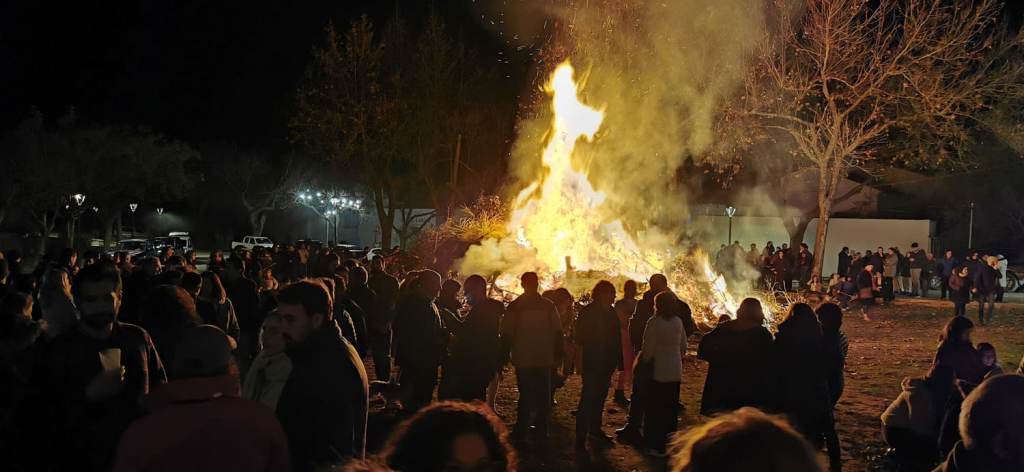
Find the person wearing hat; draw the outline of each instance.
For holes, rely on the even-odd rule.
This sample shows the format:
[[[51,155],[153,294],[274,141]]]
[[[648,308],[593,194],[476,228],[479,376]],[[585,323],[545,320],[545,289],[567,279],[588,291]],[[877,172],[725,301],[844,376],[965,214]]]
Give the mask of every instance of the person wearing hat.
[[[233,355],[234,343],[220,328],[212,325],[198,325],[185,330],[176,348],[176,356],[169,366],[171,381],[148,395],[143,403],[151,413],[133,423],[123,436],[119,446],[114,471],[120,472],[141,471],[285,471],[289,470],[288,448],[283,430],[271,410],[258,402],[241,398],[238,368]]]

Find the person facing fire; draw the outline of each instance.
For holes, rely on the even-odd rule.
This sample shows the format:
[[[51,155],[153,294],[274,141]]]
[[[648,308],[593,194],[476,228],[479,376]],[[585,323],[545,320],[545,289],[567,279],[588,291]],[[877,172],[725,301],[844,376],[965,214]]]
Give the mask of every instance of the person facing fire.
[[[639,301],[633,314],[629,321],[629,334],[633,350],[634,356],[641,351],[643,342],[643,334],[649,320],[654,314],[654,300],[657,295],[669,290],[667,278],[662,274],[653,274],[649,281],[649,290],[644,293]],[[626,423],[623,427],[616,431],[620,438],[631,440],[639,439],[643,421],[642,414],[644,410],[642,387],[634,375],[630,401],[630,405]]]
[[[632,280],[627,280],[623,285],[623,297],[614,304],[619,321],[621,346],[623,361],[623,365],[618,379],[613,401],[624,406],[630,404],[625,395],[625,387],[632,382],[632,366],[634,359],[634,353],[629,334],[629,319],[632,315],[637,305],[636,295],[638,290],[637,283]]]
[[[592,302],[581,311],[575,326],[575,341],[581,352],[581,365],[582,387],[576,419],[576,450],[584,450],[587,437],[604,445],[610,444],[611,438],[604,433],[601,428],[604,404],[614,370],[622,368],[621,344],[619,320],[613,305],[615,298],[615,288],[609,281],[601,280],[592,289]]]
[[[554,304],[543,298],[539,292],[539,279],[535,272],[526,272],[521,276],[522,294],[509,304],[502,325],[502,338],[504,351],[508,353],[515,368],[519,393],[517,421],[513,434],[521,440],[533,427],[536,434],[543,440],[547,437],[551,405],[551,372],[561,359],[563,349],[561,324]]]

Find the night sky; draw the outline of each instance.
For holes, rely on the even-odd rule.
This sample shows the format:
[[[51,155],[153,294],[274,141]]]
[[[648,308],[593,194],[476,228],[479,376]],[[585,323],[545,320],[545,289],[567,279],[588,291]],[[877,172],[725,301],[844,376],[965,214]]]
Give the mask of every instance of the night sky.
[[[37,106],[52,121],[74,104],[78,115],[91,120],[147,125],[168,135],[194,143],[210,140],[232,141],[245,145],[281,145],[286,139],[286,125],[294,91],[309,61],[311,48],[320,42],[324,26],[332,19],[340,28],[364,12],[376,20],[379,30],[397,9],[412,24],[434,7],[441,14],[452,33],[465,39],[483,61],[494,61],[504,82],[494,84],[495,93],[514,94],[522,89],[529,60],[528,42],[505,41],[503,1],[447,0],[433,3],[423,0],[374,1],[320,0],[303,1],[113,0],[101,2],[58,2],[45,1],[5,2],[0,7],[0,53],[5,61],[0,79],[0,131],[9,129],[27,116],[32,106]],[[528,26],[534,33],[541,27]]]

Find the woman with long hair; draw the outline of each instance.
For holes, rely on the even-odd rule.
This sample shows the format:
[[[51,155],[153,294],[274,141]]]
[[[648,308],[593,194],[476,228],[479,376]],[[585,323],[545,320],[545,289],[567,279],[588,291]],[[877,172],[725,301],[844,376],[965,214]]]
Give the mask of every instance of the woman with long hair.
[[[644,407],[643,436],[653,455],[663,455],[669,438],[678,429],[679,394],[682,375],[682,361],[687,348],[687,338],[682,319],[690,310],[689,306],[680,300],[669,290],[657,295],[654,300],[655,314],[648,322],[644,331],[642,349],[638,363],[638,369],[644,370]]]
[[[205,324],[210,324],[220,328],[233,340],[238,341],[240,329],[234,307],[225,290],[219,276],[215,272],[208,271],[202,274],[202,281],[196,303],[197,312]]]
[[[774,346],[774,363],[776,370],[775,404],[778,411],[786,415],[796,429],[802,433],[819,450],[827,438],[829,447],[829,459],[833,466],[838,466],[840,459],[838,443],[835,439],[834,424],[828,386],[827,367],[822,329],[814,310],[806,303],[797,303],[792,305],[779,327]]]

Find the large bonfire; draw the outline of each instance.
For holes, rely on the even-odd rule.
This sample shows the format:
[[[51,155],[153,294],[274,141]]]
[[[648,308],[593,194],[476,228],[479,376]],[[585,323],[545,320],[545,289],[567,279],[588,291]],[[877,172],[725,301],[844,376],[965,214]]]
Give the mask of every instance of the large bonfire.
[[[527,257],[531,263],[527,269],[539,272],[546,287],[564,286],[579,295],[598,279],[647,281],[652,274],[661,272],[668,276],[672,289],[700,315],[710,321],[723,314],[734,316],[742,296],[751,296],[749,282],[730,288],[724,277],[714,271],[705,252],[692,246],[683,251],[674,251],[663,245],[644,246],[643,235],[628,232],[620,219],[606,219],[602,208],[606,195],[593,188],[585,171],[578,169],[572,159],[579,139],[594,140],[604,118],[604,110],[589,106],[581,101],[572,65],[566,60],[554,70],[543,90],[551,97],[552,121],[541,157],[544,171],[538,178],[521,190],[512,202],[511,216],[507,226],[507,236],[500,241],[485,241],[483,250],[516,252],[505,259]],[[513,272],[520,266],[496,275],[495,286],[508,292],[518,292],[518,274]]]

